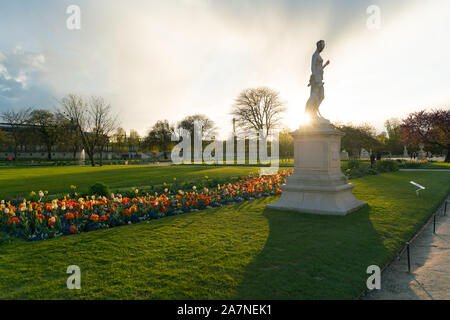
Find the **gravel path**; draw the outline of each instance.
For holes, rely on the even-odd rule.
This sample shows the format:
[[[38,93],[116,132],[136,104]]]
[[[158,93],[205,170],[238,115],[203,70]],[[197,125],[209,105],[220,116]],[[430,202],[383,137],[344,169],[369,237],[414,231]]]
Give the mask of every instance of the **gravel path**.
[[[411,266],[411,273],[407,273],[407,255],[405,251],[400,260],[395,260],[383,273],[381,279],[381,290],[375,290],[367,294],[363,299],[372,300],[450,300],[450,197],[448,197],[447,214],[443,217],[443,205],[438,210],[438,214],[436,218],[436,234],[433,234],[433,220],[428,224],[423,231],[413,242],[410,246]]]

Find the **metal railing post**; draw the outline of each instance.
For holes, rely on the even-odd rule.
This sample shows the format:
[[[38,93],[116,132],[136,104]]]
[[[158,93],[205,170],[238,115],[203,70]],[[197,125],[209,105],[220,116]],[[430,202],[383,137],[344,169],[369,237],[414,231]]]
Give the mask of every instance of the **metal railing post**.
[[[407,242],[407,253],[408,269],[408,273],[410,273],[410,244],[411,243]]]
[[[436,234],[436,213],[433,218],[433,234]]]

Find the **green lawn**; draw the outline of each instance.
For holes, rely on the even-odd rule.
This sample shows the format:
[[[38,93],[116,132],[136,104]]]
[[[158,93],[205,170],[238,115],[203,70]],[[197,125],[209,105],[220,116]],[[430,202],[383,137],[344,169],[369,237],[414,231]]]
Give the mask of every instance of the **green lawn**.
[[[259,169],[251,166],[179,166],[161,167],[141,165],[114,166],[93,167],[87,166],[36,167],[0,167],[0,199],[8,199],[17,196],[28,196],[31,191],[48,190],[50,194],[65,193],[71,191],[70,186],[74,184],[79,192],[86,192],[89,186],[97,182],[102,182],[110,186],[112,190],[134,187],[147,187],[152,185],[172,182],[174,177],[185,181],[198,180],[206,176],[213,178],[235,177],[255,172]],[[425,168],[439,168],[450,169],[449,163],[428,163]],[[281,162],[280,166],[293,165],[287,162]],[[342,161],[342,166],[347,166],[346,161]]]
[[[89,186],[97,182],[102,182],[110,186],[113,191],[120,188],[141,187],[147,187],[151,185],[173,182],[174,176],[180,181],[189,181],[203,179],[205,175],[211,178],[220,178],[234,176],[241,176],[253,172],[257,172],[259,168],[249,167],[244,168],[238,167],[228,167],[224,168],[201,166],[170,166],[165,167],[147,166],[130,166],[112,166],[94,167],[84,166],[54,167],[9,167],[0,168],[0,199],[8,199],[19,195],[28,196],[31,191],[48,190],[50,194],[64,193],[70,191],[70,185],[76,185],[79,192],[86,192]]]
[[[450,171],[450,163],[442,162],[427,162],[427,163],[413,166],[410,168],[421,169],[449,169]],[[279,163],[280,168],[281,167],[293,167],[294,165],[294,159],[281,159]],[[347,167],[348,160],[342,160],[341,162],[341,166],[343,167]],[[361,164],[367,165],[371,164],[369,160],[358,160],[362,163]],[[389,160],[387,159],[382,159],[385,160]]]
[[[8,244],[0,244],[0,299],[18,298],[23,299],[217,299],[239,298],[244,299],[356,299],[364,289],[367,277],[366,268],[373,264],[384,266],[425,221],[450,190],[450,173],[418,172],[396,172],[352,180],[355,185],[354,193],[358,198],[368,202],[369,206],[344,217],[320,216],[277,211],[265,209],[265,205],[277,199],[273,197],[136,224],[39,242],[27,242],[17,239]],[[82,275],[81,290],[67,290],[66,285],[68,265],[80,265]],[[418,198],[415,194],[415,187],[408,183],[411,179],[427,187]],[[170,168],[166,175],[173,177],[175,168]],[[201,174],[213,169],[199,168]]]
[[[420,168],[422,169],[449,169],[450,171],[450,163],[444,162],[429,162],[425,164]]]

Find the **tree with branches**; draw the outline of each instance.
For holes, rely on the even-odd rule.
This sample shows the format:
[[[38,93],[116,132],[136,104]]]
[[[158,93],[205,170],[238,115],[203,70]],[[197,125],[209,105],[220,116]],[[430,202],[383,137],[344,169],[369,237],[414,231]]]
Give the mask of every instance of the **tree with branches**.
[[[62,113],[65,117],[77,130],[85,150],[91,162],[91,166],[95,166],[94,156],[96,152],[100,152],[100,163],[102,163],[102,155],[105,148],[109,142],[109,138],[117,126],[117,116],[112,114],[111,106],[102,97],[92,96],[88,99],[79,95],[70,94],[61,100]]]
[[[422,143],[429,147],[437,146],[442,150],[446,150],[445,162],[450,162],[450,110],[437,109],[428,112],[424,110],[410,114],[406,119],[404,119],[400,127],[401,136],[404,143],[410,145],[417,145]]]
[[[25,138],[24,133],[25,133],[24,128],[27,125],[31,111],[31,108],[27,108],[16,111],[11,110],[5,111],[1,114],[1,117],[5,123],[9,126],[11,130],[10,132],[10,136],[12,140],[14,148],[14,159],[16,161],[19,147],[23,143]]]
[[[71,150],[73,160],[76,160],[76,156],[78,151],[80,151],[82,144],[78,131],[77,127],[75,126],[68,120],[65,117],[62,113],[58,111],[55,116],[56,116],[57,122],[59,126],[59,130],[58,145],[66,149]]]
[[[198,123],[201,127],[201,136],[202,140],[215,134],[216,127],[214,121],[204,115],[200,114],[195,114],[197,115],[188,116],[181,120],[179,124],[178,123],[178,128],[180,128],[190,132],[193,142],[195,123]]]
[[[285,104],[280,100],[279,93],[272,89],[265,87],[260,87],[258,88],[252,88],[243,90],[236,99],[231,113],[237,121],[238,126],[245,130],[254,130],[259,133],[261,131],[267,136],[269,135],[271,130],[277,128],[281,123],[281,114],[286,111]]]
[[[37,133],[40,141],[46,146],[47,152],[47,157],[49,161],[52,157],[51,154],[53,146],[56,144],[60,135],[60,127],[54,114],[48,110],[42,109],[36,109],[31,112],[28,121],[29,124],[33,126],[34,129]]]
[[[0,145],[4,144],[8,141],[8,137],[5,131],[1,130],[0,131]]]
[[[157,121],[150,131],[145,139],[145,144],[151,147],[156,146],[161,153],[163,151],[164,159],[168,159],[167,154],[170,148],[173,144],[171,138],[174,131],[174,126],[170,125],[166,119],[161,121]]]
[[[350,152],[352,156],[356,158],[359,157],[361,148],[376,150],[380,151],[382,147],[382,143],[377,138],[376,133],[376,129],[372,126],[368,124],[355,125],[349,124],[335,124],[336,127],[341,131],[345,133],[341,141],[342,148]]]
[[[403,151],[403,147],[400,134],[400,121],[394,118],[385,121],[385,127],[387,131],[388,136],[385,142],[386,148],[393,154],[400,155]]]

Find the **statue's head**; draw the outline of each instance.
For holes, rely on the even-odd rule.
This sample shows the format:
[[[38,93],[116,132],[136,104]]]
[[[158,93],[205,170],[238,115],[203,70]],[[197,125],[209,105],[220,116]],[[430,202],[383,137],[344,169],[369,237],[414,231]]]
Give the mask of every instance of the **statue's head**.
[[[316,43],[317,49],[320,52],[322,52],[325,47],[325,42],[324,40],[320,40]]]

